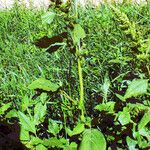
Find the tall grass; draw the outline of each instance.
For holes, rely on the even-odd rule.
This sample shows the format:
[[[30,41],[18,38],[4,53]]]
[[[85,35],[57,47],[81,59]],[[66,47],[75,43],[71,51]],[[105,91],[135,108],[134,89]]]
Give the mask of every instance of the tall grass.
[[[45,11],[35,11],[29,10],[23,7],[15,7],[9,11],[5,10],[0,12],[0,27],[1,25],[0,34],[0,56],[0,75],[1,84],[0,88],[1,92],[1,98],[8,100],[20,97],[28,91],[26,87],[32,80],[41,76],[45,76],[48,78],[52,78],[56,76],[64,82],[67,83],[67,77],[68,69],[71,68],[71,79],[76,80],[77,78],[76,71],[73,64],[71,65],[66,62],[70,61],[72,60],[68,57],[67,52],[60,56],[59,53],[62,53],[62,51],[57,52],[54,54],[50,55],[46,53],[42,50],[35,47],[33,43],[36,39],[45,35],[49,35],[50,36],[55,35],[62,30],[63,32],[62,23],[64,22],[58,22],[58,26],[54,27],[49,26],[41,24],[41,15]],[[87,35],[85,41],[87,50],[85,55],[85,59],[84,74],[86,83],[87,91],[90,85],[90,91],[99,91],[101,85],[103,81],[103,77],[106,72],[115,72],[115,69],[118,68],[117,75],[130,71],[134,68],[127,63],[127,57],[131,55],[126,38],[124,35],[115,23],[113,19],[113,14],[109,7],[103,5],[97,9],[89,8],[84,10],[80,9],[80,21],[85,30]],[[135,21],[137,25],[145,27],[143,31],[145,37],[149,36],[150,8],[148,4],[142,7],[135,5],[120,5],[120,9],[127,14],[131,21]],[[65,61],[64,66],[59,62]],[[74,59],[73,55],[71,59]]]

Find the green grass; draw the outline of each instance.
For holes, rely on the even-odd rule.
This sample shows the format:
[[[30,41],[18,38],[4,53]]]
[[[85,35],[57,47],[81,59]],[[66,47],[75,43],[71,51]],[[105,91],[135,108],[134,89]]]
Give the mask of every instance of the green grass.
[[[1,27],[0,34],[1,35],[0,40],[0,48],[1,52],[0,67],[1,92],[1,99],[3,96],[3,100],[10,100],[10,98],[15,99],[21,98],[27,91],[27,87],[31,82],[33,80],[41,76],[45,76],[53,78],[53,73],[57,73],[57,66],[54,68],[50,66],[51,62],[57,61],[57,58],[52,57],[55,59],[50,61],[49,56],[41,50],[36,48],[33,43],[35,39],[46,34],[47,35],[49,30],[47,26],[42,26],[41,21],[41,17],[40,17],[43,12],[29,10],[24,8],[19,8],[17,9],[15,8],[9,11],[0,12],[0,23]]]

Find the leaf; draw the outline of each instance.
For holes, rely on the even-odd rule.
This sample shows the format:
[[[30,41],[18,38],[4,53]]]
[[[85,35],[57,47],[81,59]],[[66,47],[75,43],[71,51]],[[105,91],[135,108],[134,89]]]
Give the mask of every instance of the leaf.
[[[53,83],[50,81],[44,78],[40,78],[36,80],[31,83],[28,87],[30,89],[41,89],[45,91],[49,91],[53,92],[57,91],[60,86],[58,84],[54,83]]]
[[[84,30],[81,26],[80,24],[75,24],[74,27],[74,29],[72,33],[72,36],[74,44],[78,44],[79,43],[81,39],[85,38],[86,35]]]
[[[41,16],[42,22],[43,24],[48,23],[46,24],[51,24],[53,21],[56,14],[53,12],[46,12],[45,14]]]
[[[63,126],[61,125],[59,125],[55,122],[57,121],[55,121],[51,119],[50,118],[48,128],[48,132],[52,133],[55,137],[58,133],[59,133]]]
[[[115,94],[121,101],[125,102],[127,100],[124,98],[125,97],[119,94],[115,93]]]
[[[144,127],[140,130],[139,129],[139,134],[143,136],[144,138],[145,136],[150,143],[150,130],[148,128]]]
[[[125,125],[129,123],[130,123],[131,118],[130,117],[130,113],[124,108],[125,109],[121,112],[119,112],[119,114],[118,121],[122,124],[120,125]]]
[[[149,111],[145,113],[140,122],[138,125],[138,130],[140,130],[144,128],[150,121],[150,109]]]
[[[47,150],[47,148],[41,144],[40,144],[36,146],[36,150]]]
[[[35,124],[34,123],[29,117],[22,113],[23,112],[18,111],[18,113],[19,119],[21,124],[24,129],[31,132],[35,134],[36,132]]]
[[[29,133],[29,131],[25,130],[23,126],[21,126],[20,135],[20,140],[22,141],[26,141],[30,140]]]
[[[8,102],[10,103],[5,104],[4,103],[2,107],[0,107],[0,115],[4,114],[6,110],[7,110],[11,107],[12,103],[13,102]]]
[[[82,123],[78,123],[77,125],[73,130],[72,132],[69,128],[66,129],[68,130],[66,130],[68,134],[70,137],[74,135],[76,135],[82,133],[85,129],[84,124]]]
[[[40,102],[36,104],[34,110],[34,123],[37,125],[43,122],[44,121],[44,117],[46,114],[46,104],[44,105],[43,106],[41,102]]]
[[[54,138],[51,138],[43,140],[43,145],[47,146],[49,148],[53,147],[64,148],[64,144],[65,146],[67,144],[67,140],[63,138],[61,139],[57,139],[56,137],[52,137]]]
[[[140,96],[141,95],[146,93],[148,88],[148,80],[144,79],[136,79],[138,80],[134,80],[130,83],[128,88],[124,96],[125,99],[132,97]]]
[[[43,92],[40,96],[40,101],[43,103],[41,104],[45,104],[47,99],[47,93],[45,93]]]
[[[126,140],[129,150],[138,150],[134,147],[136,147],[137,141],[136,141],[132,139],[128,136],[127,136]]]
[[[104,78],[104,82],[101,88],[101,89],[103,93],[103,98],[106,102],[107,101],[107,97],[109,93],[109,89],[111,84],[110,85],[110,81],[107,73],[106,73]]]
[[[95,109],[99,110],[100,111],[107,111],[109,113],[114,113],[114,110],[115,102],[106,102],[108,103],[103,103],[96,106]]]
[[[24,96],[21,102],[22,111],[24,111],[28,108],[30,101],[31,100],[27,97],[29,96]]]
[[[79,149],[82,150],[106,150],[106,141],[103,134],[98,130],[96,129],[86,129],[83,134],[83,136]]]
[[[33,136],[31,136],[31,140],[30,141],[31,145],[34,145],[43,144],[43,140],[37,137]]]
[[[8,118],[18,117],[17,112],[15,109],[13,109],[9,111],[5,117]]]
[[[132,104],[134,103],[129,103],[128,102],[127,107],[132,110],[135,109],[139,110],[140,111],[146,111],[150,110],[149,106],[144,105],[140,103]]]
[[[71,142],[71,144],[64,147],[63,150],[77,150],[77,146],[78,146],[75,142]]]

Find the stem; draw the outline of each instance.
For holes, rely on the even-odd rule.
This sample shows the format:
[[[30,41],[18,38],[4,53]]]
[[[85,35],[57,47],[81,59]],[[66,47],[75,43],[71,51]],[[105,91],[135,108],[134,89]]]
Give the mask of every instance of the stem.
[[[78,67],[78,73],[79,77],[80,91],[79,90],[80,94],[79,108],[81,111],[81,121],[83,121],[84,123],[85,119],[85,115],[84,117],[85,112],[84,101],[84,91],[83,80],[82,71],[81,62],[81,58],[77,55],[78,59],[77,57]],[[76,45],[76,51],[78,55],[79,54],[80,46],[78,50],[78,48]]]
[[[81,51],[80,45],[80,41],[76,46],[76,54],[78,66],[78,70],[79,82],[80,89],[79,94],[80,92],[79,108],[81,110],[81,114],[80,118],[81,116],[81,121],[84,122],[85,122],[85,115],[84,117],[85,113],[84,100],[84,88],[83,83],[82,68],[81,62],[80,49]],[[74,11],[75,15],[77,21],[78,18],[78,0],[74,0],[74,5],[75,13]]]

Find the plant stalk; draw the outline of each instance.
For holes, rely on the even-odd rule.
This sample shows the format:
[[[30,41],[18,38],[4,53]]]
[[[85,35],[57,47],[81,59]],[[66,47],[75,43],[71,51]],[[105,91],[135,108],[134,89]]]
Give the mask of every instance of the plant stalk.
[[[82,72],[81,59],[80,55],[77,55],[78,69],[79,82],[80,88],[80,92],[79,90],[80,94],[79,108],[81,111],[81,121],[83,121],[84,123],[85,119],[85,115],[84,117],[85,112],[84,101],[84,92],[83,77]],[[79,49],[76,45],[76,50],[77,54],[79,54],[80,46]]]

